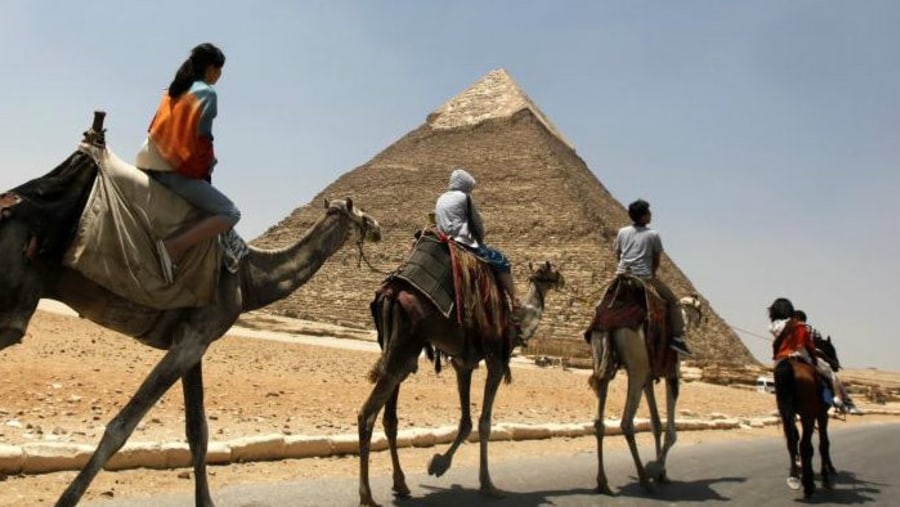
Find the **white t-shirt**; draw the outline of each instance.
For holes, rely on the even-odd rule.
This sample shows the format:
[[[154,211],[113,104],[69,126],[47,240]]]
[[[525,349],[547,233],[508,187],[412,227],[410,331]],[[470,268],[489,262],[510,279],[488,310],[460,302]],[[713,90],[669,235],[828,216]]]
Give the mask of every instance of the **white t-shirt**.
[[[657,232],[646,226],[629,225],[620,229],[614,243],[614,249],[619,255],[619,263],[615,274],[620,274],[630,271],[633,275],[643,278],[653,278],[653,262],[654,256],[663,252],[662,242]]]

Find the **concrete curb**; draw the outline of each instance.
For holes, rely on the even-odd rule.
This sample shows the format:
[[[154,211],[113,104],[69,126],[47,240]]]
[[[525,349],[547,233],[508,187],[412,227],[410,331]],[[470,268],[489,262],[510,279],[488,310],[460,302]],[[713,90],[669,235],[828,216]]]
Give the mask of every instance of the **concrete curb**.
[[[258,461],[351,455],[358,454],[358,437],[355,433],[324,436],[270,434],[246,437],[225,441],[209,441],[207,463],[218,465]],[[15,446],[0,444],[0,474],[36,474],[63,471],[80,470],[86,463],[95,449],[94,445],[75,443],[38,442]],[[186,442],[129,442],[110,459],[105,470],[121,470],[139,468],[167,469],[191,466],[190,450]],[[594,435],[594,422],[581,423],[551,423],[538,425],[519,423],[499,423],[492,428],[490,441],[519,441],[545,439],[555,437],[580,437]],[[779,418],[772,416],[760,418],[718,418],[703,420],[690,418],[676,419],[677,431],[724,430],[743,428],[757,428],[779,424]],[[431,429],[415,428],[398,431],[397,447],[428,447],[453,442],[457,429],[454,425]],[[389,448],[384,433],[376,432],[370,445],[374,452]],[[606,419],[605,435],[621,435],[620,420]],[[649,419],[635,419],[637,432],[651,431]],[[478,431],[474,429],[467,441],[478,442]]]

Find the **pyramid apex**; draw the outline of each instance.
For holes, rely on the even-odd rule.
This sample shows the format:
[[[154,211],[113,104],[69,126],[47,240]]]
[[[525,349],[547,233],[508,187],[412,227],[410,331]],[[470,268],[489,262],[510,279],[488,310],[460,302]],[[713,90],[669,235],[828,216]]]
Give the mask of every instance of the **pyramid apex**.
[[[443,130],[475,125],[491,119],[508,118],[523,110],[529,110],[552,134],[569,147],[575,149],[571,144],[519,86],[504,68],[492,70],[467,89],[454,97],[429,115],[428,122],[432,128]]]

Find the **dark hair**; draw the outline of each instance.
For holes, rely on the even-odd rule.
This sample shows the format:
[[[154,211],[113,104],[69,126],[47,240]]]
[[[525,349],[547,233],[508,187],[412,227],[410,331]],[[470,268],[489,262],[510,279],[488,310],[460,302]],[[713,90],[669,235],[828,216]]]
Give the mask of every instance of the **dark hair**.
[[[790,300],[783,298],[777,298],[768,309],[770,321],[792,318],[794,314],[794,308]]]
[[[203,43],[193,48],[189,57],[182,63],[177,72],[168,89],[168,94],[171,98],[175,98],[187,91],[194,82],[203,78],[206,71],[209,66],[213,66],[221,68],[225,62],[225,57],[223,52],[217,47],[210,43]]]
[[[807,320],[807,314],[802,310],[797,309],[793,313],[793,317],[798,320],[802,322],[806,322]]]
[[[628,208],[628,212],[629,216],[634,223],[638,223],[650,210],[650,204],[646,201],[642,199],[638,199],[630,204]]]

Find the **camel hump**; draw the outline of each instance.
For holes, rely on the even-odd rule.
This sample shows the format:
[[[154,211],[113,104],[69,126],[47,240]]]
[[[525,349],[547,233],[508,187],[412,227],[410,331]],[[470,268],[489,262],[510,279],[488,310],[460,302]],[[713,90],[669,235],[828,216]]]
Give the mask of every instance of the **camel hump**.
[[[594,316],[583,336],[589,344],[594,331],[604,332],[607,340],[613,330],[622,328],[639,329],[643,330],[653,376],[657,378],[670,376],[674,373],[678,355],[668,347],[668,334],[666,314],[667,308],[665,300],[648,284],[644,283],[642,279],[628,274],[622,274],[615,277],[605,290],[604,295],[595,310]]]
[[[216,290],[223,254],[216,238],[197,244],[179,261],[174,283],[167,283],[161,271],[156,248],[156,240],[167,237],[200,218],[201,214],[182,198],[151,178],[143,171],[121,160],[107,146],[83,145],[78,149],[95,160],[98,170],[90,196],[82,212],[75,235],[63,258],[64,263],[110,291],[133,302],[157,309],[204,306],[216,302]]]

